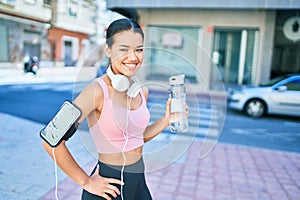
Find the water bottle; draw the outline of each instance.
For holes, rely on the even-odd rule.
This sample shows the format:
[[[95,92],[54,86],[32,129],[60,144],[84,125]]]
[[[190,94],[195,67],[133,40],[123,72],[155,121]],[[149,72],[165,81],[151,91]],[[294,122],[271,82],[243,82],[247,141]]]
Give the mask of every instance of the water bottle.
[[[188,120],[186,116],[186,92],[184,84],[185,75],[176,75],[178,76],[173,76],[169,78],[170,90],[169,88],[171,100],[170,111],[172,115],[171,118],[171,124],[170,128],[171,132],[186,132],[188,129]]]

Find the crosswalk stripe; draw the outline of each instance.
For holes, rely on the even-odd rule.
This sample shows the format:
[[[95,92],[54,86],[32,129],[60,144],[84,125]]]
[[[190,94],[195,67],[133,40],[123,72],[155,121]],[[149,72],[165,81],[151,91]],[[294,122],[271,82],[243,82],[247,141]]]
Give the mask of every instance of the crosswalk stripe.
[[[189,107],[189,130],[185,133],[179,133],[182,134],[199,137],[217,137],[219,134],[219,129],[220,125],[219,121],[220,116],[219,113],[221,112],[218,106],[210,106],[206,104],[190,104]],[[148,106],[151,114],[151,124],[157,120],[164,115],[165,109],[165,100],[161,99],[152,99],[148,102]],[[163,134],[177,134],[171,132],[169,128],[168,128],[163,131]]]
[[[168,128],[163,131],[162,133],[165,134],[172,134],[170,135],[177,134],[183,134],[187,136],[200,137],[205,137],[214,138],[218,136],[219,134],[219,130],[214,128],[210,128],[206,127],[207,128],[199,127],[193,127],[189,126],[189,130],[193,130],[194,131],[189,131],[182,133],[175,133],[171,132]]]

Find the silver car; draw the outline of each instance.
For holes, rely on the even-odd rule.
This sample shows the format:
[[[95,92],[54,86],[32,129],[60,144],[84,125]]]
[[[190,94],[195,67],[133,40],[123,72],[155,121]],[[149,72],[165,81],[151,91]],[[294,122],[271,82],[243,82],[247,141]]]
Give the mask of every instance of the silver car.
[[[287,75],[272,79],[268,82],[259,86],[255,87],[245,87],[238,90],[231,90],[228,95],[228,107],[232,109],[243,111],[249,116],[257,118],[261,117],[265,114],[275,114],[295,116],[300,116],[300,75]]]

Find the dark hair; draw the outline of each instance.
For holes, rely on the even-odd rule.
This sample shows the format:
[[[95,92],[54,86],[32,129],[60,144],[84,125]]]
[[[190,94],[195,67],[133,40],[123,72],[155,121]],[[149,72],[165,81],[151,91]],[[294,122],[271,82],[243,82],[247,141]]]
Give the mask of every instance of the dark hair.
[[[131,30],[134,32],[139,33],[142,37],[144,40],[144,34],[140,26],[137,22],[132,19],[126,18],[121,18],[123,19],[119,19],[112,22],[109,26],[106,33],[106,43],[110,48],[113,44],[113,36],[123,31],[126,31]]]

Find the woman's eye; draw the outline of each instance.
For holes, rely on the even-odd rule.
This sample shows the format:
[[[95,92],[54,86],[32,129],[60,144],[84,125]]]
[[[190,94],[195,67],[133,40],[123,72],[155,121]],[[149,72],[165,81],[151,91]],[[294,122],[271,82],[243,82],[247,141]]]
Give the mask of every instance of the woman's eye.
[[[129,50],[125,49],[120,49],[121,52],[127,52]]]
[[[139,52],[143,52],[143,49],[138,49],[135,51]]]

